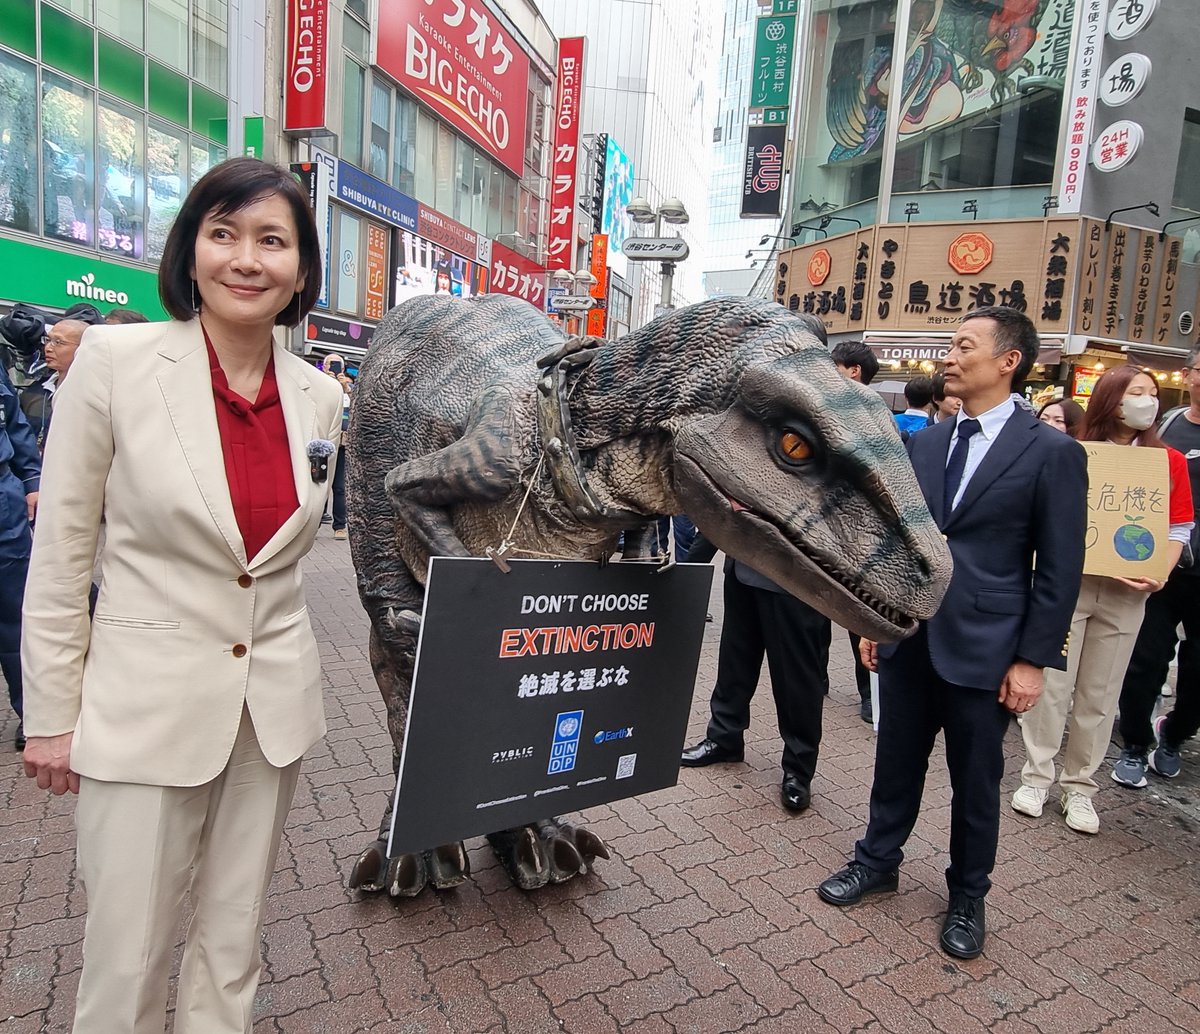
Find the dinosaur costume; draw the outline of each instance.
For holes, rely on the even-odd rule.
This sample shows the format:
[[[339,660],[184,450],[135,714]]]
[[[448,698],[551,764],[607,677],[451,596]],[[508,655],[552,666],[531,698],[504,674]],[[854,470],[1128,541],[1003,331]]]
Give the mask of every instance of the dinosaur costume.
[[[350,428],[349,530],[360,595],[371,622],[370,658],[387,710],[396,766],[404,735],[428,556],[547,556],[602,560],[613,554],[620,531],[646,525],[655,515],[686,513],[715,544],[857,633],[878,640],[902,639],[935,610],[951,578],[950,555],[925,505],[890,415],[876,394],[840,376],[819,337],[820,324],[767,301],[721,298],[674,312],[615,342],[565,338],[550,320],[526,303],[500,294],[467,301],[421,297],[388,312],[361,367]],[[489,837],[515,882],[527,889],[584,872],[588,858],[608,853],[594,834],[549,819]],[[389,859],[385,854],[390,808],[377,841],[357,861],[350,885],[404,896],[460,883],[470,869],[462,843]],[[639,536],[626,533],[625,556],[641,551]]]

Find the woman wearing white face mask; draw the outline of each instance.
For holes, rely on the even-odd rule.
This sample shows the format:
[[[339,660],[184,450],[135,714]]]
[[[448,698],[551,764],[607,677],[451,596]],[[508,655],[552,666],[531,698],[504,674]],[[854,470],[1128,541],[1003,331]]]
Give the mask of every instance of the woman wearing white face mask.
[[[1091,800],[1098,788],[1093,776],[1104,757],[1110,738],[1122,681],[1139,630],[1148,594],[1160,590],[1164,583],[1150,578],[1118,578],[1084,575],[1069,637],[1068,669],[1064,672],[1046,669],[1042,698],[1024,717],[1022,729],[1027,759],[1022,771],[1022,785],[1012,797],[1012,809],[1033,817],[1040,816],[1055,775],[1054,760],[1062,746],[1064,731],[1069,733],[1059,776],[1062,810],[1068,826],[1081,833],[1097,834],[1100,824]],[[1132,367],[1119,367],[1105,373],[1095,385],[1079,440],[1167,450],[1170,479],[1168,556],[1173,569],[1188,541],[1194,518],[1186,461],[1179,452],[1163,444],[1152,429],[1158,412],[1157,384],[1154,378]]]

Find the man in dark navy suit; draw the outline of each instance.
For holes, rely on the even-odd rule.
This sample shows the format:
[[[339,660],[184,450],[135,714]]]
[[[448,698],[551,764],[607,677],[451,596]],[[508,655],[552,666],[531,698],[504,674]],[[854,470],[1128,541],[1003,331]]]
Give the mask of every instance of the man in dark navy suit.
[[[1044,667],[1066,669],[1067,637],[1082,574],[1087,502],[1086,455],[1079,443],[1041,423],[1011,400],[1039,354],[1037,332],[1027,316],[1002,306],[969,312],[955,335],[945,361],[946,391],[963,400],[959,415],[913,436],[907,446],[925,499],[952,552],[955,572],[940,610],[909,639],[897,645],[862,644],[863,662],[880,673],[880,724],[868,827],[849,865],[819,885],[819,897],[834,905],[850,905],[872,892],[896,890],[903,847],[919,815],[928,760],[938,731],[943,730],[952,789],[948,910],[939,941],[949,955],[972,959],[982,952],[985,934],[984,903],[997,850],[1004,738],[1011,714],[1027,712],[1040,697]]]

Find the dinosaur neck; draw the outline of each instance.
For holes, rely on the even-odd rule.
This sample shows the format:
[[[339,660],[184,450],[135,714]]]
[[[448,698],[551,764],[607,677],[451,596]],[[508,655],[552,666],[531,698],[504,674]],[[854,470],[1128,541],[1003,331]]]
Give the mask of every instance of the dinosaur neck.
[[[675,421],[692,413],[717,411],[728,404],[727,391],[731,391],[729,357],[704,348],[704,338],[699,329],[676,321],[656,323],[604,346],[581,376],[571,396],[570,408],[577,445],[581,451],[592,450],[623,439],[648,436],[657,430],[666,434]]]

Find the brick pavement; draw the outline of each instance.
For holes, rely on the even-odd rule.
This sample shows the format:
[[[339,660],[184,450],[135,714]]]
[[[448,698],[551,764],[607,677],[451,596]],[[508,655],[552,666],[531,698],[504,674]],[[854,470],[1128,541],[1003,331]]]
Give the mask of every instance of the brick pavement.
[[[873,734],[858,718],[845,637],[835,638],[825,738],[810,812],[791,818],[777,804],[779,742],[765,688],[757,696],[745,764],[683,771],[678,787],[586,814],[615,850],[590,876],[528,895],[513,889],[482,841],[470,843],[475,878],[457,891],[395,903],[380,897],[359,900],[345,888],[350,866],[374,829],[391,787],[390,748],[365,653],[366,622],[357,602],[346,548],[325,528],[307,565],[310,604],[325,666],[329,736],[306,760],[271,893],[255,1034],[382,1032],[645,1034],[888,1032],[1047,1034],[1200,1031],[1200,757],[1194,748],[1185,755],[1185,776],[1169,787],[1128,794],[1107,783],[1097,801],[1104,829],[1096,839],[1073,834],[1051,810],[1038,822],[1004,811],[996,886],[989,900],[990,938],[983,959],[956,963],[937,950],[949,806],[945,764],[935,756],[924,813],[914,832],[898,893],[845,912],[820,904],[813,887],[846,858],[865,820],[873,753]],[[0,1033],[67,1032],[81,961],[84,895],[74,876],[71,801],[49,799],[20,775],[11,720],[0,724]],[[703,733],[719,633],[719,597],[705,643],[690,736]],[[1015,786],[1019,740],[1013,727],[1006,792]]]

